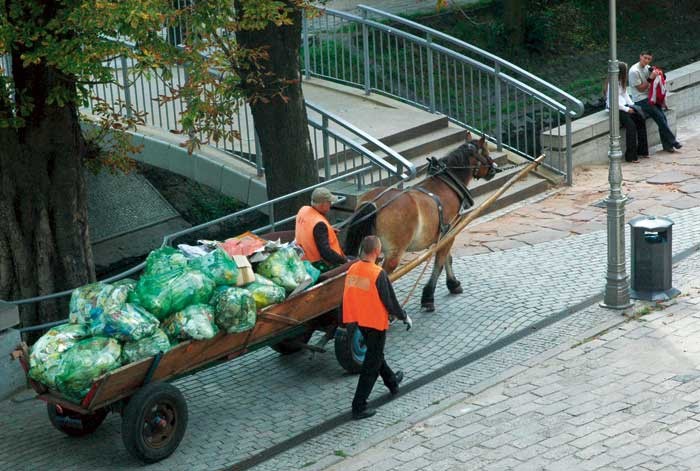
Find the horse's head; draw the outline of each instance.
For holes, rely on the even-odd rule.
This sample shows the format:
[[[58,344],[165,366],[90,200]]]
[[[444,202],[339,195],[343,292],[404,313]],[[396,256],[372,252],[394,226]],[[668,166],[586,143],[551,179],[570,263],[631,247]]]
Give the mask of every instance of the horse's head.
[[[490,181],[500,170],[497,165],[490,156],[486,139],[482,135],[481,139],[473,139],[471,133],[467,131],[466,138],[466,142],[450,153],[443,159],[443,163],[446,168],[458,171],[461,169],[471,170],[465,174],[467,176],[466,181],[472,178],[478,179],[483,178]]]

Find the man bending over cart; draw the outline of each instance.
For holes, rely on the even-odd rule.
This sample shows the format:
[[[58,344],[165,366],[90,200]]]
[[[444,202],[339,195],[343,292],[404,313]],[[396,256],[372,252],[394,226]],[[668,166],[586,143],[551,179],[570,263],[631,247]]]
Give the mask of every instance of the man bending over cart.
[[[327,220],[326,215],[337,198],[326,187],[319,187],[313,190],[311,198],[311,206],[303,206],[296,215],[295,236],[296,243],[304,250],[304,260],[308,260],[317,268],[323,272],[347,262],[347,258],[341,247],[335,230]]]

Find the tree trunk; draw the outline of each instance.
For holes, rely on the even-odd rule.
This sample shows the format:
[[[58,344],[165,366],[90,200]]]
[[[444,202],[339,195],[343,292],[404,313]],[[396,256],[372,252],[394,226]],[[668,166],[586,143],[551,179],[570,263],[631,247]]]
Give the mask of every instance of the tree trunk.
[[[504,0],[504,27],[508,45],[511,51],[516,51],[523,48],[526,37],[526,24],[528,0]]]
[[[292,25],[281,26],[269,25],[263,30],[238,32],[237,36],[243,48],[250,49],[266,47],[269,57],[262,65],[269,74],[264,77],[264,90],[257,89],[245,89],[249,96],[263,96],[270,101],[258,101],[251,104],[251,108],[260,143],[265,171],[268,199],[285,195],[318,182],[318,173],[311,144],[305,105],[301,84],[301,74],[299,62],[299,53],[301,45],[301,37],[302,11],[297,8],[290,16],[294,20]],[[275,216],[277,220],[295,213],[300,206],[309,204],[310,195],[306,194],[291,200],[286,204],[278,207]],[[285,5],[292,6],[293,2],[285,1]]]
[[[70,104],[61,106],[46,104],[46,93],[56,86],[75,91],[75,83],[43,64],[23,68],[17,52],[13,56],[13,79],[17,89],[24,90],[32,97],[33,107],[22,128],[0,128],[0,299],[20,299],[42,295],[73,288],[94,280],[94,269],[87,222],[86,185],[83,166],[84,143],[75,106]],[[22,325],[27,326],[67,318],[66,299],[22,306],[21,311]],[[16,95],[15,100],[20,104],[23,98]]]

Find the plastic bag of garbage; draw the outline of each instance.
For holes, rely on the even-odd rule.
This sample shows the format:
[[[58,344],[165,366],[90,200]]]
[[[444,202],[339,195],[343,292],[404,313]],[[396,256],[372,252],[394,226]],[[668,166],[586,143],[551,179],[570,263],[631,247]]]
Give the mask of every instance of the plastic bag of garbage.
[[[214,296],[212,302],[215,313],[215,319],[218,326],[229,333],[236,333],[250,330],[255,325],[256,319],[256,304],[250,293],[246,290],[241,288],[233,287],[221,290]]]
[[[83,339],[65,352],[61,357],[56,376],[56,385],[58,390],[70,398],[80,400],[87,394],[95,379],[108,372],[121,366],[121,358],[122,348],[118,341],[114,339],[100,336]]]
[[[255,275],[256,281],[245,286],[244,288],[251,294],[258,310],[269,305],[276,304],[284,301],[286,294],[284,288],[275,284],[271,281],[258,274]]]
[[[224,250],[218,248],[206,255],[192,259],[189,263],[190,268],[200,271],[212,279],[218,285],[235,285],[238,278],[238,269],[236,264],[233,260]]]
[[[62,354],[73,346],[79,341],[89,336],[88,327],[84,324],[62,324],[51,329],[38,339],[36,343],[32,346],[29,360],[30,368],[28,373],[29,377],[45,385],[50,388],[55,388],[55,378],[60,360]]]
[[[309,275],[311,277],[312,283],[310,284],[315,284],[318,280],[321,274],[321,270],[313,266],[310,262],[305,260],[303,263],[306,271]]]
[[[135,288],[136,282],[130,279],[126,279],[110,284],[101,282],[85,285],[74,290],[71,296],[69,307],[69,322],[73,324],[89,324],[93,316],[97,316],[102,312],[119,309],[123,306],[131,292]]]
[[[181,310],[191,304],[203,304],[209,302],[215,286],[214,282],[200,271],[187,269],[188,270],[177,270],[156,275],[142,276],[139,281],[135,290],[130,297],[129,301],[140,305],[150,312],[160,320],[164,319],[170,314]]]
[[[136,341],[125,343],[122,350],[122,359],[125,364],[135,362],[145,358],[151,357],[161,352],[166,353],[171,347],[170,342],[168,337],[162,329],[156,329],[154,334]]]
[[[129,303],[125,303],[121,309],[105,311],[101,311],[91,318],[90,331],[93,336],[100,336],[102,335],[112,337],[124,342],[136,341],[154,334],[159,325],[158,319],[141,307],[137,305]]]
[[[272,254],[258,265],[257,272],[273,281],[274,283],[283,287],[288,293],[294,291],[301,283],[308,283],[310,277],[305,268],[297,252],[291,247],[283,247]]]
[[[183,340],[190,339],[201,340],[213,338],[218,332],[218,328],[215,323],[214,309],[210,306],[205,304],[194,304],[172,315],[165,320],[162,325],[163,330],[171,340]]]
[[[181,251],[169,246],[165,246],[150,252],[146,260],[146,266],[144,270],[144,275],[155,275],[186,268],[188,261],[186,256]]]

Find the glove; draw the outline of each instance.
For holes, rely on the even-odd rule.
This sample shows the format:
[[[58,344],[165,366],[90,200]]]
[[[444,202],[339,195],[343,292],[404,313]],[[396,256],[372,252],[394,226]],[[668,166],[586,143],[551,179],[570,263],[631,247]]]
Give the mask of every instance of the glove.
[[[410,330],[412,326],[412,320],[408,314],[406,314],[405,318],[403,321],[403,322],[406,326],[406,331]]]

